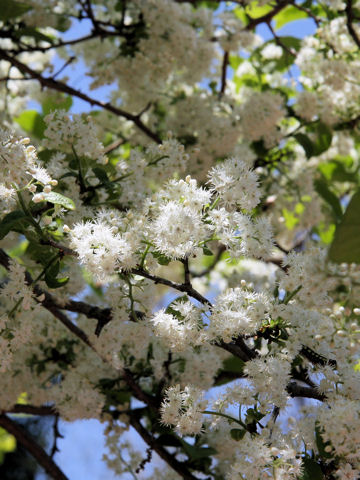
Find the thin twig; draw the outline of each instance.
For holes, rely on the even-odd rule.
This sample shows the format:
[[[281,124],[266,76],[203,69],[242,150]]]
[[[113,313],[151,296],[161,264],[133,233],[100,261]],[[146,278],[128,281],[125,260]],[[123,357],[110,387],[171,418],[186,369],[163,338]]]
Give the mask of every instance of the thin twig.
[[[245,30],[252,30],[260,24],[262,23],[266,23],[269,21],[278,13],[288,5],[292,3],[292,0],[287,0],[283,1],[279,1],[277,5],[270,11],[264,15],[256,18],[253,18],[248,15],[249,23],[246,25]]]
[[[182,260],[182,262],[184,266],[184,285],[188,285],[191,286],[190,274],[189,265],[189,260],[186,256],[186,258]]]
[[[223,59],[221,71],[221,84],[219,94],[220,97],[224,94],[226,87],[227,72],[227,68],[229,63],[229,52],[227,51],[225,51],[223,57]]]
[[[139,268],[135,268],[131,270],[131,273],[147,278],[151,280],[156,284],[162,284],[170,287],[181,292],[186,293],[191,297],[197,300],[204,305],[212,306],[211,302],[197,291],[190,285],[186,284],[179,284],[169,280],[149,273],[143,269]]]
[[[68,480],[68,479],[52,459],[38,443],[36,443],[35,439],[28,434],[25,429],[20,426],[6,415],[2,414],[0,417],[0,426],[15,437],[17,441],[23,445],[23,446],[38,462],[42,466],[49,476],[55,480]]]
[[[106,147],[105,146],[104,153],[107,154],[112,152],[125,143],[126,143],[126,140],[124,139],[120,139],[115,141]]]
[[[347,27],[348,31],[356,45],[360,48],[360,39],[357,34],[355,30],[353,25],[354,15],[352,9],[352,0],[347,0],[346,2],[346,6],[345,10],[347,21]]]
[[[226,249],[225,245],[220,245],[220,246],[217,252],[211,265],[202,271],[197,273],[198,272],[191,272],[191,276],[194,278],[202,277],[206,275],[212,271],[220,260],[222,255],[226,250]]]
[[[294,57],[296,57],[296,52],[294,51],[290,48],[285,45],[281,39],[282,38],[278,36],[274,30],[271,24],[271,22],[270,20],[266,22],[267,25],[272,34],[277,45],[284,49],[288,54]]]
[[[51,458],[53,458],[54,454],[59,451],[59,449],[57,445],[57,442],[58,438],[64,438],[62,434],[60,432],[58,426],[59,421],[59,417],[57,414],[54,419],[53,430],[53,435],[54,439],[53,440],[53,445],[50,454]]]
[[[198,480],[188,469],[186,465],[182,462],[180,462],[162,446],[158,443],[154,436],[150,434],[147,430],[141,423],[139,419],[134,415],[130,415],[130,422],[131,426],[135,429],[145,442],[176,472],[185,480]]]
[[[45,77],[22,62],[13,56],[9,55],[5,50],[0,49],[0,58],[7,61],[20,70],[24,75],[28,75],[39,82],[41,86],[54,90],[65,93],[83,100],[93,106],[97,106],[110,112],[118,116],[126,119],[134,123],[138,129],[142,131],[146,135],[157,143],[161,143],[161,138],[142,122],[141,118],[137,115],[134,115],[110,104],[97,100],[62,82],[56,80],[50,77]]]
[[[64,64],[56,73],[52,75],[52,79],[54,79],[66,68],[74,61],[76,57],[75,56],[71,56]]]

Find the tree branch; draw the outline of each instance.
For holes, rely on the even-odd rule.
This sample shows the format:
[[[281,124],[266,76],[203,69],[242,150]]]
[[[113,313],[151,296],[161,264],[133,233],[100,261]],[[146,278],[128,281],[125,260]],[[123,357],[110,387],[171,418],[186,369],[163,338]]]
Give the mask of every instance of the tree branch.
[[[222,67],[221,72],[221,84],[219,94],[220,98],[224,93],[226,88],[226,83],[227,69],[229,62],[229,52],[227,51],[225,51],[223,57]]]
[[[204,297],[198,292],[190,285],[185,283],[181,284],[176,283],[167,279],[148,273],[144,269],[140,268],[136,268],[131,270],[132,274],[138,275],[151,280],[156,284],[162,284],[170,287],[181,292],[186,293],[193,298],[197,300],[204,305],[211,307],[212,303],[208,299]]]
[[[23,446],[38,462],[42,466],[49,476],[55,480],[68,480],[68,479],[51,458],[40,445],[35,442],[34,438],[29,435],[23,428],[6,415],[2,414],[0,416],[0,426],[15,437],[17,441],[23,445]]]
[[[257,18],[253,18],[249,16],[248,15],[249,23],[246,25],[245,30],[251,30],[255,28],[257,26],[262,23],[266,23],[272,20],[273,17],[288,5],[292,3],[293,0],[285,0],[283,1],[279,1],[277,5],[270,11],[266,14],[262,16]]]
[[[184,463],[179,461],[163,447],[157,443],[156,439],[143,426],[138,418],[134,415],[130,415],[130,422],[131,426],[135,429],[142,438],[167,464],[185,480],[198,480],[188,469]]]
[[[144,124],[138,115],[134,115],[110,104],[111,103],[105,103],[90,97],[87,95],[66,84],[49,77],[44,77],[39,73],[34,70],[27,65],[23,63],[13,56],[9,55],[5,50],[0,49],[0,58],[7,61],[25,75],[29,75],[33,79],[38,81],[42,87],[44,87],[64,93],[81,99],[93,106],[97,106],[134,123],[138,129],[142,131],[146,135],[157,143],[161,143],[161,138]]]
[[[292,397],[298,397],[309,398],[321,401],[327,400],[325,395],[320,393],[316,388],[304,386],[299,385],[298,383],[294,381],[290,381],[288,385],[287,386],[287,391],[290,395]]]
[[[347,21],[347,27],[348,31],[356,45],[360,48],[360,39],[357,34],[354,28],[353,23],[354,17],[352,9],[352,0],[347,0],[346,2],[346,6],[345,10]]]
[[[47,416],[51,416],[58,415],[58,413],[54,407],[50,406],[39,406],[41,407],[24,404],[16,404],[10,409],[2,412],[0,413],[23,414],[30,415]]]
[[[220,245],[220,246],[216,254],[212,264],[209,267],[198,273],[196,272],[191,272],[191,277],[196,278],[204,276],[211,272],[215,267],[218,262],[220,261],[222,254],[226,251],[226,247],[224,245]]]

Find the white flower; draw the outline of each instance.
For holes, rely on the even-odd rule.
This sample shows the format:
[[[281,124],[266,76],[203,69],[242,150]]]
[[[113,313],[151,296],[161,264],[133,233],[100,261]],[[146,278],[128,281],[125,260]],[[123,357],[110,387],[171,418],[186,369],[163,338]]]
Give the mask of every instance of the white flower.
[[[191,435],[201,433],[203,421],[203,416],[202,412],[206,409],[207,402],[203,397],[203,391],[191,385],[185,387],[183,391],[180,390],[180,384],[167,389],[165,393],[165,398],[160,408],[162,423],[169,425],[174,425],[177,431],[182,435]]]
[[[238,288],[230,289],[220,295],[212,309],[211,322],[208,332],[209,339],[220,338],[226,342],[230,342],[234,338],[240,335],[253,334],[269,317],[269,313],[271,309],[270,303],[264,294],[259,294]]]
[[[190,302],[177,302],[172,304],[172,307],[174,314],[167,313],[163,310],[158,311],[152,319],[151,322],[153,322],[155,334],[159,336],[172,351],[181,351],[185,350],[191,346],[200,345],[205,340],[204,336],[200,334],[201,322],[200,313],[196,307]]]
[[[104,222],[96,221],[98,222],[88,222],[75,224],[70,234],[71,240],[71,247],[75,249],[78,255],[80,260],[93,275],[100,281],[106,281],[110,277],[123,268],[128,268],[133,253],[130,243],[122,236],[113,232],[113,228]]]
[[[242,208],[249,211],[256,207],[259,202],[261,193],[258,187],[257,176],[255,172],[250,169],[246,163],[234,158],[230,158],[219,165],[211,169],[209,173],[210,182],[213,186],[213,188],[219,195],[221,199],[226,205],[233,206],[238,205]]]
[[[150,235],[156,247],[159,251],[172,258],[184,258],[192,254],[195,250],[198,243],[203,239],[204,231],[204,227],[202,224],[200,215],[190,207],[172,201],[160,206],[158,215],[150,226],[151,230]]]
[[[263,58],[268,60],[280,58],[283,54],[283,50],[280,46],[276,45],[273,43],[269,43],[261,50],[261,54]]]

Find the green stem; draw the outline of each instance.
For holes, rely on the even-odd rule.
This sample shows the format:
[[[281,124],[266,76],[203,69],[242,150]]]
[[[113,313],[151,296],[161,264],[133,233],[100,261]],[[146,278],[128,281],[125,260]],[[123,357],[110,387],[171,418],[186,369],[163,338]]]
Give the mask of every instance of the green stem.
[[[292,292],[287,296],[285,298],[283,302],[283,303],[287,305],[290,301],[293,297],[294,298],[297,293],[301,290],[302,286],[301,284],[299,287],[298,287]]]
[[[16,303],[9,313],[8,312],[8,317],[11,318],[19,306],[22,302],[24,297],[21,297]]]
[[[246,425],[240,420],[238,420],[226,414],[218,412],[207,411],[203,411],[200,413],[224,417],[225,418],[240,425],[245,429],[247,429]]]
[[[146,247],[146,248],[142,256],[140,264],[140,268],[144,268],[144,264],[147,254],[148,253],[150,249],[150,247],[149,243]]]
[[[71,147],[74,154],[76,160],[78,164],[79,173],[78,174],[78,178],[80,186],[80,193],[84,193],[87,189],[86,187],[85,180],[82,169],[81,162],[80,158],[79,158],[73,145]]]
[[[36,231],[37,231],[41,238],[45,238],[44,234],[41,228],[35,220],[32,215],[31,212],[26,205],[21,194],[20,190],[17,190],[17,194],[19,201],[21,207],[23,211],[29,218],[29,220],[34,227]]]
[[[104,187],[111,184],[116,183],[123,180],[128,177],[132,175],[133,175],[134,172],[130,172],[128,173],[123,175],[115,179],[105,183],[104,182],[94,186],[92,189],[94,190],[100,188]]]
[[[161,156],[155,159],[148,163],[148,166],[152,166],[157,164],[157,163],[163,159],[168,158],[170,157],[168,155],[164,155],[162,156]]]
[[[40,280],[41,278],[46,272],[49,268],[60,256],[59,254],[56,254],[48,263],[40,273],[32,282],[32,284],[34,284]]]

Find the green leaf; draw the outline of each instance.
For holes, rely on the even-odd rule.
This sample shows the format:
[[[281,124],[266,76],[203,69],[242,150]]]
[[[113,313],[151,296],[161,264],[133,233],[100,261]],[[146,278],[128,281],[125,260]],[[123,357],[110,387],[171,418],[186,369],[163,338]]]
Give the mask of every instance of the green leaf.
[[[22,15],[28,11],[32,9],[32,6],[26,3],[13,0],[6,0],[1,3],[0,14],[0,20],[5,22],[9,20],[17,17]]]
[[[314,460],[309,457],[305,457],[303,460],[303,464],[304,472],[302,476],[301,475],[301,480],[323,480],[324,478],[322,471],[319,464]]]
[[[308,17],[307,13],[291,5],[290,5],[285,8],[281,10],[278,14],[274,16],[273,20],[275,21],[275,29],[277,30],[281,28],[285,25],[290,22]]]
[[[16,210],[8,214],[1,220],[0,225],[0,240],[4,238],[10,231],[16,229],[17,232],[20,228],[20,232],[25,227],[27,222],[29,222],[29,217],[20,210]]]
[[[320,422],[316,422],[315,431],[316,439],[316,443],[318,450],[320,456],[326,458],[332,458],[332,456],[330,452],[326,452],[325,450],[326,446],[330,445],[330,442],[324,442],[323,438],[321,434],[321,429],[319,423]]]
[[[307,135],[302,133],[297,133],[299,134],[294,135],[294,137],[297,141],[304,149],[307,158],[309,158],[313,156],[313,151],[314,151],[312,142],[311,141]]]
[[[151,252],[151,253],[155,259],[156,258],[159,264],[162,265],[168,265],[172,260],[172,259],[163,254],[159,252]]]
[[[59,193],[51,191],[52,192],[47,193],[43,193],[45,200],[51,203],[56,204],[62,205],[64,207],[69,210],[75,210],[75,205],[73,201],[69,198]]]
[[[35,28],[33,27],[25,27],[16,31],[15,36],[20,39],[22,36],[31,37],[35,39],[35,41],[44,41],[48,42],[52,44],[54,39],[54,38],[41,32]]]
[[[203,249],[203,254],[207,256],[213,256],[214,254],[207,246],[203,246],[202,251]]]
[[[239,358],[234,356],[232,356],[224,360],[223,364],[223,368],[225,371],[237,373],[242,374],[245,364],[245,362]]]
[[[54,248],[47,245],[40,245],[36,236],[34,239],[30,238],[28,232],[25,232],[26,237],[30,240],[26,250],[26,254],[37,263],[41,263],[44,267],[47,265],[50,258],[53,257],[56,252]]]
[[[234,373],[239,375],[240,378],[243,374],[243,370],[245,365],[244,361],[237,357],[231,356],[224,361],[222,368],[218,372],[218,379],[215,383],[216,386],[222,385],[234,380]]]
[[[291,211],[285,208],[282,209],[282,214],[285,220],[285,225],[288,230],[293,230],[295,226],[299,223],[299,218]]]
[[[59,109],[68,111],[71,107],[73,103],[72,97],[71,96],[63,95],[49,95],[42,103],[42,107],[43,115],[46,115],[55,110],[59,110]]]
[[[326,151],[330,147],[332,140],[332,133],[329,127],[320,121],[316,126],[315,132],[316,134],[316,139],[314,143],[314,155],[317,156]]]
[[[53,289],[62,287],[63,286],[69,281],[69,277],[57,278],[56,278],[59,272],[60,266],[60,261],[58,260],[46,270],[45,275],[45,281],[48,287]]]
[[[310,138],[307,134],[301,133],[295,134],[294,137],[298,142],[304,148],[307,158],[311,158],[313,156],[317,156],[326,151],[330,147],[332,140],[332,133],[328,126],[321,122],[317,122],[316,124],[308,128],[308,132],[311,133],[313,138]]]
[[[314,182],[315,189],[320,196],[328,203],[332,210],[334,218],[338,223],[342,217],[342,210],[340,202],[338,198],[329,188],[326,181],[322,179],[316,179]]]
[[[71,26],[71,19],[66,16],[62,14],[57,14],[57,18],[56,25],[55,27],[57,31],[63,32],[67,31]]]
[[[242,440],[246,433],[246,430],[244,429],[231,429],[230,432],[231,437],[236,441]]]
[[[328,162],[319,165],[318,170],[323,174],[326,179],[330,181],[343,182],[349,182],[358,183],[358,173],[356,172],[349,171],[353,164],[353,160],[351,156],[338,156]]]
[[[101,183],[105,184],[110,183],[110,181],[106,171],[102,168],[98,167],[96,167],[92,168],[92,170],[95,175],[100,181]]]
[[[209,457],[217,453],[215,449],[211,447],[200,447],[188,444],[187,442],[181,439],[180,440],[181,442],[184,450],[191,460],[195,460],[206,457]]]
[[[336,224],[332,223],[330,225],[326,225],[324,222],[320,222],[316,228],[315,230],[318,235],[319,235],[322,242],[328,245],[333,241],[334,236],[336,228]]]
[[[177,437],[173,434],[168,433],[164,433],[157,438],[156,441],[160,445],[181,447],[181,443]]]
[[[230,55],[229,57],[229,61],[231,68],[235,71],[236,71],[240,64],[243,63],[244,59],[237,55]]]
[[[253,408],[248,408],[246,415],[245,423],[248,425],[254,422],[258,422],[266,415],[259,412]]]
[[[15,437],[2,428],[0,428],[0,451],[1,453],[14,451],[16,448],[16,441]]]
[[[359,213],[360,211],[360,191],[358,190],[353,196],[344,214],[341,222],[337,227],[335,234],[334,239],[329,251],[329,259],[334,262],[339,263],[345,262],[348,263],[360,263],[360,217]]]
[[[254,0],[249,4],[245,7],[246,13],[253,18],[259,18],[273,10],[272,6],[267,4],[261,5],[259,4],[258,0]]]
[[[37,137],[37,138],[42,139],[44,135],[44,132],[46,128],[46,125],[41,115],[35,110],[28,110],[23,112],[20,116],[16,117],[15,120],[22,128],[26,132]]]

